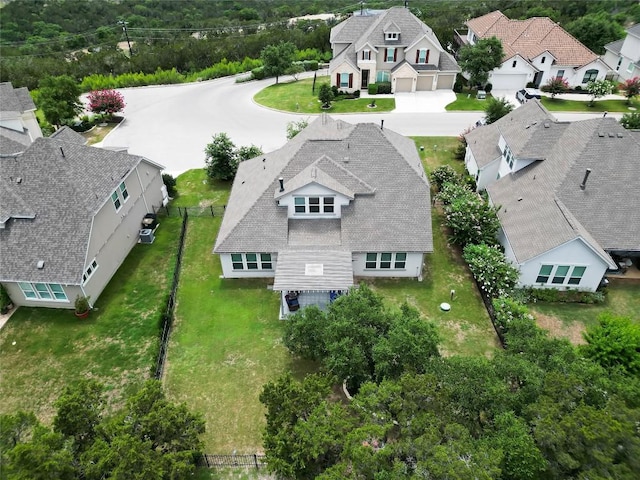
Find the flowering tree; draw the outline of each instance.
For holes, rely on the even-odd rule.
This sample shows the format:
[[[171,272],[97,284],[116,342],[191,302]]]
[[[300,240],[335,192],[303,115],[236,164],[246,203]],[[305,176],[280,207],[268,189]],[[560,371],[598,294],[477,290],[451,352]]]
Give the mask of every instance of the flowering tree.
[[[544,90],[548,91],[551,95],[552,99],[558,94],[565,93],[569,88],[568,81],[563,78],[558,77],[554,77],[549,79],[546,85]]]
[[[619,85],[619,89],[625,92],[625,96],[627,99],[627,103],[630,104],[633,97],[640,94],[640,77],[636,77],[627,80]]]
[[[599,80],[594,81],[589,81],[587,84],[587,91],[591,94],[592,98],[589,105],[593,106],[595,99],[600,98],[604,96],[612,93],[615,89],[616,85],[612,82],[608,80]]]
[[[120,112],[124,109],[125,105],[123,94],[111,89],[107,90],[101,90],[93,91],[88,94],[89,110],[94,113],[102,115],[105,114],[109,117],[113,116],[113,114]]]

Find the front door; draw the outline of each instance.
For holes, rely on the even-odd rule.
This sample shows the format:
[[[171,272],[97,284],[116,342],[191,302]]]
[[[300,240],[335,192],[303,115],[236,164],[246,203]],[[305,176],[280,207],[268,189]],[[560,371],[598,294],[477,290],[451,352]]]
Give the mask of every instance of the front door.
[[[540,85],[542,78],[544,72],[536,72],[535,76],[534,74],[534,78],[533,82],[536,88],[538,88]]]
[[[362,70],[361,73],[361,88],[363,88],[363,89],[368,87],[369,79],[369,70]]]

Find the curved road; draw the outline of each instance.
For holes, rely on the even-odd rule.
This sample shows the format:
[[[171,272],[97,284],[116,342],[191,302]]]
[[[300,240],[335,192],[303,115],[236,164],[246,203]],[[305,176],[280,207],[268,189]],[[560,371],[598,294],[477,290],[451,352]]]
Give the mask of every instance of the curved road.
[[[125,121],[102,141],[102,147],[128,147],[129,153],[144,156],[164,166],[167,172],[175,176],[189,169],[204,167],[204,149],[215,133],[226,132],[237,146],[255,144],[267,152],[281,147],[286,141],[286,126],[288,122],[314,116],[309,114],[293,114],[271,110],[255,104],[252,99],[257,92],[273,83],[273,79],[235,84],[235,77],[227,77],[199,83],[121,89],[126,101]],[[425,113],[403,112],[397,110],[389,113],[353,114],[339,115],[342,119],[350,123],[371,122],[378,124],[384,118],[384,126],[404,135],[419,136],[456,136],[483,116],[483,112],[429,112]],[[572,120],[586,117],[582,115],[555,115],[561,120]]]

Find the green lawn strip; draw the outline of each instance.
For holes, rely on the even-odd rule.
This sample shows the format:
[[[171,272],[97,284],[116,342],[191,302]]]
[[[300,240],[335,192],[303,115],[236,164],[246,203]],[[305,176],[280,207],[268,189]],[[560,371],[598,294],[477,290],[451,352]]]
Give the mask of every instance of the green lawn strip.
[[[593,106],[589,105],[590,95],[585,95],[584,101],[568,100],[564,99],[560,96],[553,99],[549,97],[543,96],[541,100],[543,105],[550,111],[581,112],[591,113],[596,112],[621,112],[628,113],[632,111],[629,107],[635,108],[636,112],[640,107],[640,101],[636,100],[628,104],[626,100],[596,100]]]
[[[566,326],[570,326],[575,323],[580,323],[587,327],[597,324],[598,318],[603,312],[610,312],[616,315],[627,316],[636,322],[640,323],[640,280],[611,279],[606,299],[603,304],[595,305],[590,305],[574,303],[559,303],[537,302],[529,305],[534,315],[539,314],[555,317]]]
[[[176,184],[177,194],[170,206],[192,207],[199,206],[210,206],[208,205],[221,206],[226,205],[230,192],[231,182],[226,182],[209,179],[206,174],[206,169],[194,169],[183,173],[176,178]]]
[[[206,419],[205,452],[229,454],[235,449],[239,453],[253,453],[261,451],[261,431],[265,424],[263,408],[258,398],[264,384],[286,371],[307,372],[311,366],[302,362],[293,362],[281,339],[283,323],[278,319],[279,294],[267,289],[267,281],[263,279],[236,280],[219,278],[222,272],[219,257],[211,252],[221,218],[191,217],[189,223],[179,290],[175,326],[172,336],[165,379],[168,395],[175,400],[187,402],[190,408],[203,413]]]
[[[320,85],[330,82],[328,76],[321,76],[316,79],[315,94],[312,90],[313,86],[313,79],[307,79],[291,82],[283,82],[269,86],[257,93],[254,97],[254,102],[267,107],[287,112],[317,114],[325,112],[330,114],[341,113],[376,113],[392,111],[395,107],[395,98],[383,97],[376,97],[334,101],[329,109],[322,109],[318,97]],[[376,108],[367,107],[375,98]]]
[[[50,421],[54,413],[53,403],[66,385],[80,378],[94,378],[105,384],[109,392],[110,401],[116,402],[139,387],[152,373],[156,358],[159,332],[158,319],[165,300],[174,263],[180,224],[179,219],[161,218],[153,245],[136,245],[95,304],[96,308],[87,319],[77,319],[71,310],[20,307],[0,332],[0,363],[2,367],[2,380],[0,384],[0,413],[12,413],[20,409],[33,411],[45,422]]]
[[[445,107],[445,110],[450,111],[484,111],[488,100],[492,96],[488,95],[486,99],[476,99],[476,90],[472,91],[465,91],[460,93],[456,93],[456,100]]]

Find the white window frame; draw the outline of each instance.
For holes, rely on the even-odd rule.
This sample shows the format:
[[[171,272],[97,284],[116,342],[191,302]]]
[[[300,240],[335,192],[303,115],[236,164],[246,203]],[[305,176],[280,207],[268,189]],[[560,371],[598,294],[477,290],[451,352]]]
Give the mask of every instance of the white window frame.
[[[17,282],[26,300],[62,302],[69,302],[68,298],[61,284],[53,283],[46,283],[36,282],[32,283],[28,282]]]
[[[600,72],[596,69],[589,69],[585,71],[585,72],[581,83],[584,84],[588,83],[590,81],[596,81],[599,73]],[[595,72],[595,76],[594,77],[593,72]],[[589,75],[589,78],[587,78],[587,75]]]
[[[385,37],[386,40],[398,40],[400,35],[399,32],[386,32]]]
[[[419,49],[418,64],[426,64],[427,62],[427,55],[428,49]]]
[[[335,197],[331,196],[313,195],[308,196],[294,196],[294,214],[299,215],[306,215],[335,214]],[[313,207],[318,209],[318,211],[311,211]],[[304,204],[298,202],[300,200],[304,200]],[[298,211],[298,208],[302,209],[305,211]]]
[[[630,61],[628,66],[627,68],[627,72],[630,73],[634,71],[635,65],[633,61]]]
[[[406,252],[367,252],[365,255],[365,270],[406,270],[407,254]]]
[[[386,63],[392,63],[394,62],[395,52],[396,48],[394,47],[388,47],[386,50],[385,64]]]
[[[349,73],[340,73],[340,83],[339,88],[349,88]]]
[[[371,60],[371,51],[368,49],[364,49],[363,52],[362,59],[365,60]]]
[[[116,189],[111,195],[111,199],[114,206],[116,212],[118,212],[126,202],[130,196],[127,189],[126,185],[123,180]]]
[[[563,68],[562,70],[558,70],[556,73],[556,79],[563,79],[564,77],[565,70]]]
[[[505,146],[505,149],[503,154],[504,156],[505,161],[511,170],[512,170],[515,163],[515,157],[508,146]]]
[[[390,82],[390,72],[386,70],[379,70],[376,74],[376,83],[386,83]],[[381,77],[380,78],[380,79],[377,78]]]
[[[540,268],[536,278],[536,283],[541,285],[556,286],[576,286],[580,285],[582,279],[588,268],[586,265],[578,265],[556,264],[545,263],[540,265]],[[543,273],[543,269],[547,269],[548,273]],[[543,282],[541,278],[547,278]]]
[[[260,253],[249,252],[247,253],[233,253],[230,255],[233,271],[274,271],[273,262],[273,254],[264,252]]]
[[[98,268],[99,264],[98,266],[96,259],[94,258],[83,274],[83,283],[81,284],[85,285],[95,272]]]

